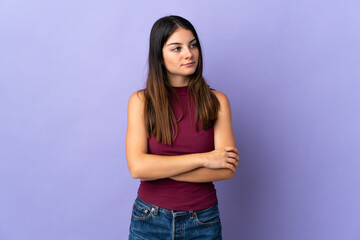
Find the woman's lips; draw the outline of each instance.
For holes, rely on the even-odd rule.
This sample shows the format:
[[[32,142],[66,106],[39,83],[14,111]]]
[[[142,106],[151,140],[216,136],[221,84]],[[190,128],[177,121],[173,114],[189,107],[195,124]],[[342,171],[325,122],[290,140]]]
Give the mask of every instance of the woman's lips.
[[[192,63],[183,64],[183,66],[192,66],[196,63],[194,62],[190,62]]]

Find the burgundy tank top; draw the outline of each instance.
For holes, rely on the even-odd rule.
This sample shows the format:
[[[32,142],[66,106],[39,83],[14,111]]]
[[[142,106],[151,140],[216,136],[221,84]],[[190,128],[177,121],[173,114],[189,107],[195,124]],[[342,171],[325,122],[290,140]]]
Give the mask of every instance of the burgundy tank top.
[[[212,182],[204,183],[196,183],[177,181],[168,178],[151,181],[141,181],[138,191],[138,196],[143,200],[159,207],[174,210],[200,210],[214,206],[217,202],[216,190]],[[151,154],[171,156],[195,153],[208,152],[214,150],[214,134],[213,127],[206,130],[201,129],[200,117],[198,121],[198,131],[196,132],[193,125],[195,112],[194,104],[190,104],[190,110],[188,106],[188,101],[193,102],[187,94],[187,86],[182,87],[174,87],[182,103],[183,115],[182,119],[177,123],[178,129],[177,135],[173,142],[172,146],[167,145],[157,141],[152,135],[148,140],[148,153]],[[171,102],[175,117],[179,119],[181,115],[181,108],[174,95]]]

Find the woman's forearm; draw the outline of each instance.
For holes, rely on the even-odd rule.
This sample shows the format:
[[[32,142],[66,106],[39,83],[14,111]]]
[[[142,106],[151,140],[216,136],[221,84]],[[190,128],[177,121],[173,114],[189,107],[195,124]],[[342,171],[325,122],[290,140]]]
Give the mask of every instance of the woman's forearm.
[[[202,153],[194,153],[196,154],[191,154],[172,156],[168,156],[149,154],[140,154],[137,156],[132,156],[133,158],[129,167],[131,175],[135,178],[146,180],[152,180],[166,178],[190,171],[204,166],[205,159]]]
[[[233,178],[234,174],[235,174],[232,170],[228,169],[211,169],[203,167],[186,172],[168,178],[178,181],[191,182],[208,182],[219,181]],[[158,179],[140,179],[142,180],[149,181],[156,180]]]
[[[235,174],[232,170],[228,169],[211,169],[203,167],[184,173],[171,177],[170,178],[177,181],[194,182],[210,182],[224,180],[233,178],[234,174]]]
[[[172,156],[168,156],[143,153],[127,153],[128,167],[133,178],[148,180],[153,180],[172,177],[187,173],[188,174],[183,176],[189,176],[197,182],[203,182],[216,181],[231,178],[227,171],[218,171],[220,172],[202,170],[198,172],[190,173],[192,171],[200,168],[209,169],[229,169],[229,171],[235,172],[238,165],[237,149],[234,147],[226,147],[223,149],[216,149],[209,152],[188,154]],[[185,180],[190,182],[193,180]]]

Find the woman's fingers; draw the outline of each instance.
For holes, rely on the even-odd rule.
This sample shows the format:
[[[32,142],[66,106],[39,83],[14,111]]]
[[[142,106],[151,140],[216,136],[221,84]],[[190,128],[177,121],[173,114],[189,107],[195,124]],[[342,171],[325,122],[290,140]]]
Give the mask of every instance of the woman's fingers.
[[[234,153],[239,154],[238,149],[235,147],[229,146],[231,147],[225,147],[224,150],[228,152],[236,152]]]
[[[232,161],[233,166],[234,164],[235,166],[236,168],[238,164],[238,161],[234,159]]]
[[[226,151],[228,166],[229,170],[230,169],[234,172],[235,172],[238,166],[239,157],[238,154],[239,153],[236,147],[229,146],[231,147],[225,147],[224,150]]]
[[[234,169],[232,170],[236,170],[238,166],[238,164],[239,158],[237,154],[233,153],[228,153],[228,155],[227,162],[231,164],[229,165],[233,165],[231,167]]]
[[[236,171],[236,169],[233,164],[231,164],[229,163],[227,167],[228,168],[234,172]]]
[[[229,168],[231,170],[235,172],[238,166],[238,162],[234,159],[232,158],[228,158],[225,165],[224,166],[225,168]]]
[[[235,172],[237,167],[238,167],[239,156],[236,154],[238,154],[238,150],[234,147],[230,146],[231,147],[225,147],[224,150],[217,149],[207,153],[207,157],[208,161],[207,160],[204,164],[205,167],[214,169],[225,168],[231,169],[231,170]]]
[[[237,161],[239,161],[239,156],[233,152],[229,152],[228,151],[227,156],[236,160]]]

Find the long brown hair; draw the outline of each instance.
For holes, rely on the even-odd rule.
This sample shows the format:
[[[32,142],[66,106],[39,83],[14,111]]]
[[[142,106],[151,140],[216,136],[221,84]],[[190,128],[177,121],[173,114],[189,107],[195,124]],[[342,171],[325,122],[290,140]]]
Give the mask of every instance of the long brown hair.
[[[172,34],[180,27],[191,31],[196,39],[199,52],[199,57],[196,71],[191,75],[188,87],[188,94],[193,97],[195,105],[195,122],[193,123],[196,131],[198,131],[198,119],[200,116],[202,129],[209,129],[215,123],[220,105],[218,100],[205,80],[202,75],[203,65],[202,53],[199,38],[192,24],[187,20],[178,16],[171,15],[158,19],[154,24],[151,30],[150,37],[148,65],[148,75],[145,90],[144,88],[145,104],[145,120],[148,138],[151,134],[156,140],[165,144],[171,145],[177,134],[177,122],[171,106],[171,95],[175,95],[180,104],[179,98],[176,93],[169,83],[166,76],[166,69],[163,63],[163,57],[162,50],[165,43]]]

